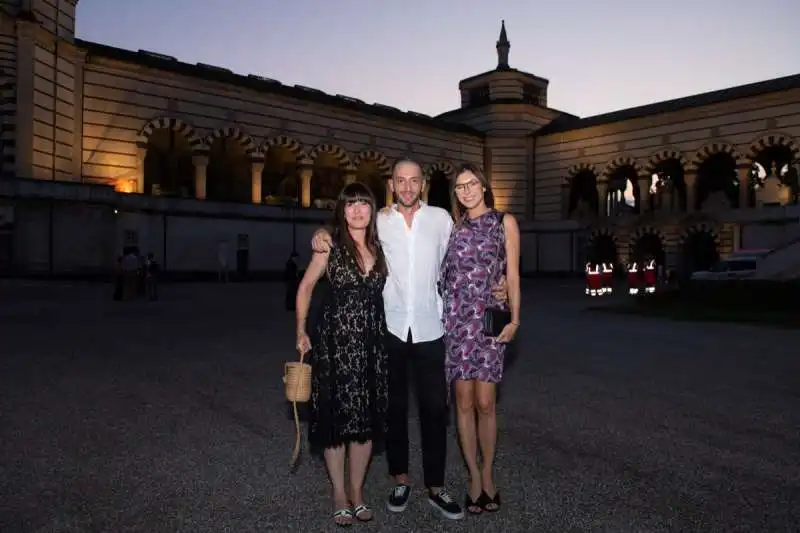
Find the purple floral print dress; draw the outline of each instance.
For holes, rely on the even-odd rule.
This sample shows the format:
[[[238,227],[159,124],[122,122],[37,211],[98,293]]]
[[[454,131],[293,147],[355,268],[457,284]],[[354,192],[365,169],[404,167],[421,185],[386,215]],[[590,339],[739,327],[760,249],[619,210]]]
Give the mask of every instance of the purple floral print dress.
[[[482,317],[487,306],[507,309],[507,304],[498,302],[493,296],[492,291],[506,271],[505,234],[503,224],[503,214],[493,209],[474,219],[464,218],[463,222],[453,229],[443,263],[440,276],[440,288],[443,299],[443,320],[445,332],[444,340],[446,350],[445,367],[448,386],[455,380],[473,380],[496,383],[502,381],[505,345],[482,333]]]

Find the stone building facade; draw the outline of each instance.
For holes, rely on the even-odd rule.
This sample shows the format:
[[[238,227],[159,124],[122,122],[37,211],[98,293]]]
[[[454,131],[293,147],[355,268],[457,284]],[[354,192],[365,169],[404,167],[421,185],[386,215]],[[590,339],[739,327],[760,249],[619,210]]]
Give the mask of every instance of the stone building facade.
[[[430,181],[425,195],[431,204],[449,207],[449,180],[460,163],[479,163],[492,181],[497,207],[519,216],[523,231],[523,268],[529,272],[579,272],[587,256],[622,262],[645,253],[672,264],[702,265],[740,245],[776,246],[784,239],[798,198],[796,161],[800,144],[800,76],[792,76],[583,119],[548,107],[548,80],[509,66],[510,44],[503,24],[497,44],[497,68],[460,81],[461,108],[434,117],[252,75],[240,75],[220,66],[186,64],[170,56],[145,50],[129,51],[74,38],[76,0],[0,0],[0,93],[3,115],[0,196],[0,268],[28,271],[107,270],[122,246],[137,246],[144,252],[153,251],[170,270],[212,270],[220,242],[247,256],[245,270],[279,270],[290,250],[306,248],[307,234],[327,216],[326,209],[343,184],[357,179],[369,184],[380,204],[392,202],[386,183],[394,159],[409,155],[422,162]]]

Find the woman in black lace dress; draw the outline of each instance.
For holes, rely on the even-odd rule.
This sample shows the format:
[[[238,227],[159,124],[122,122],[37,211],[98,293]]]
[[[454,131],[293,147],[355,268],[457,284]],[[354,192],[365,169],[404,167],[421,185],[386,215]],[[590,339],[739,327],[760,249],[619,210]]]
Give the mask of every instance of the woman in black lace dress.
[[[312,380],[310,439],[313,450],[322,450],[333,487],[334,521],[339,525],[350,525],[354,518],[363,521],[372,520],[373,513],[363,500],[363,482],[371,455],[373,441],[383,438],[387,400],[387,355],[384,347],[385,323],[382,293],[387,273],[386,263],[377,237],[375,201],[368,187],[359,182],[345,186],[340,194],[336,205],[332,233],[334,244],[329,252],[314,254],[297,292],[297,347],[303,354],[311,350]],[[327,276],[329,288],[318,333],[319,342],[311,346],[306,323],[313,288],[323,276]],[[349,456],[349,496],[345,484],[345,453]]]

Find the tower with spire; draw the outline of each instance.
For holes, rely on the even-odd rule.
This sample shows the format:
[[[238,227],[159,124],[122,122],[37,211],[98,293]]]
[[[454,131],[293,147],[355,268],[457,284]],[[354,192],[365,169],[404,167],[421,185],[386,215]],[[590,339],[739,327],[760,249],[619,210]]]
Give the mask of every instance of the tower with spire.
[[[509,58],[511,45],[504,19],[496,42],[497,66],[493,69],[462,80],[459,84],[461,96],[461,108],[442,114],[439,118],[468,125],[487,133],[484,152],[484,170],[491,181],[499,180],[504,184],[494,191],[499,208],[532,217],[534,183],[529,178],[533,169],[528,167],[532,147],[531,134],[564,114],[547,107],[548,80],[530,73],[510,67]]]
[[[492,70],[461,80],[459,87],[461,94],[462,108],[473,108],[487,105],[494,102],[514,102],[528,104],[546,108],[548,80],[527,72],[522,71],[511,67],[509,61],[511,45],[504,20],[502,20],[499,36],[496,42],[497,66]]]
[[[509,69],[509,62],[510,43],[508,39],[504,19],[501,22],[501,29],[498,41],[497,40],[496,46],[498,58],[497,70]]]

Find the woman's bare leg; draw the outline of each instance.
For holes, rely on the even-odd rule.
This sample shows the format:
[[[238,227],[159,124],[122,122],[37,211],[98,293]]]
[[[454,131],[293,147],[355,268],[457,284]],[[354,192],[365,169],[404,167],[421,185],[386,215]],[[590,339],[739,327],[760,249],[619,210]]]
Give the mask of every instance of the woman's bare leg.
[[[476,382],[476,400],[478,416],[478,432],[482,459],[481,478],[483,490],[492,498],[497,492],[494,484],[493,469],[493,464],[496,450],[497,434],[496,405],[496,383]]]
[[[353,506],[356,507],[364,503],[363,491],[363,487],[366,474],[371,458],[372,452],[372,442],[368,441],[364,443],[352,442],[348,445],[349,451],[349,468],[350,496]],[[372,518],[372,512],[367,515],[363,514],[359,517],[363,520],[367,520]]]
[[[477,500],[481,492],[481,472],[478,465],[477,450],[477,441],[475,411],[475,381],[456,380],[455,387],[458,433],[462,451],[470,477],[469,496],[473,501]]]
[[[332,485],[333,493],[334,511],[350,507],[345,486],[345,446],[341,445],[325,449],[324,454],[325,462]],[[352,518],[338,517],[334,520],[338,523],[348,523],[352,522]]]

